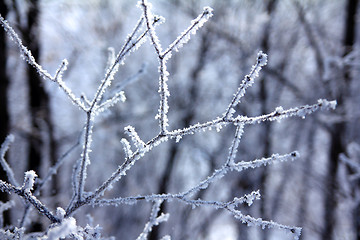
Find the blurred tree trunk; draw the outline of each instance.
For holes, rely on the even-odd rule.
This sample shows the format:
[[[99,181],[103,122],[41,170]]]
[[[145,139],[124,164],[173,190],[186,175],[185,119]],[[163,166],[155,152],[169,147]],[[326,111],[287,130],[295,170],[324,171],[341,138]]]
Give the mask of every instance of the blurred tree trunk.
[[[309,212],[312,210],[308,207],[312,205],[309,200],[310,191],[311,187],[311,182],[310,180],[313,174],[314,164],[313,166],[313,161],[312,157],[315,151],[315,136],[317,135],[316,130],[318,126],[312,122],[308,128],[306,140],[305,145],[306,143],[306,151],[307,149],[306,155],[304,159],[304,164],[302,165],[301,182],[300,190],[301,194],[299,197],[298,220],[298,226],[305,228],[307,224],[308,216],[310,216]],[[307,231],[302,231],[302,238],[306,240],[306,236],[311,236]]]
[[[27,165],[27,169],[36,171],[35,172],[40,176],[41,165],[48,161],[52,166],[56,161],[56,146],[54,136],[53,124],[51,119],[50,104],[49,96],[43,85],[43,80],[32,66],[27,65],[27,76],[29,95],[29,105],[31,124],[32,128],[29,140],[29,153]],[[39,0],[30,0],[26,18],[27,16],[27,25],[21,29],[24,44],[31,50],[32,54],[38,62],[40,58],[40,51],[39,14]],[[42,227],[40,223],[33,222],[30,231],[41,231]],[[52,194],[56,194],[57,186],[55,177],[51,188]],[[46,134],[45,140],[44,138],[44,134]],[[43,153],[48,152],[48,155]]]
[[[271,32],[271,28],[272,16],[276,7],[277,0],[269,0],[266,6],[266,11],[269,17],[269,21],[265,24],[263,36],[261,42],[261,50],[268,54],[270,47],[269,40]],[[260,191],[262,196],[262,200],[260,202],[260,215],[265,219],[270,219],[269,212],[268,214],[267,207],[269,199],[266,198],[266,186],[269,173],[269,168],[262,168],[260,175]],[[271,153],[271,122],[266,121],[262,125],[262,130],[260,134],[260,138],[261,144],[263,148],[262,156],[268,157]],[[269,89],[268,84],[265,78],[260,79],[260,91],[261,111],[260,115],[264,115],[268,113],[268,106],[269,98],[268,93]],[[264,229],[261,233],[263,240],[267,240],[269,236],[269,229]]]
[[[345,56],[354,50],[357,41],[356,36],[357,22],[358,24],[357,18],[359,7],[359,0],[348,0],[347,7],[346,11],[347,11],[345,23],[344,36],[343,42],[344,48],[344,56]],[[354,228],[356,235],[356,240],[360,240],[360,205],[358,200],[358,203],[353,214],[353,218]],[[347,67],[349,68],[345,68],[344,77],[345,82],[347,90],[344,94],[344,96],[348,96],[351,85],[352,77],[351,67]],[[354,193],[359,186],[360,181],[354,181]],[[347,123],[341,123],[344,125]]]
[[[8,107],[8,94],[7,94],[9,82],[9,78],[6,70],[7,60],[7,38],[5,32],[2,27],[0,30],[0,144],[3,143],[6,137],[9,133],[10,123]],[[3,18],[6,18],[8,13],[8,8],[4,1],[0,1],[0,13]],[[3,215],[4,221],[4,226],[9,225],[10,223],[10,216],[9,211],[5,211]],[[0,192],[0,202],[7,202],[9,198],[8,193]],[[0,179],[6,181],[7,179],[6,174],[0,166]]]
[[[322,237],[323,240],[330,240],[335,239],[333,230],[336,225],[336,212],[337,200],[336,195],[338,187],[337,184],[337,174],[339,163],[339,155],[345,152],[346,147],[345,143],[346,137],[346,123],[345,120],[334,124],[331,131],[330,148],[328,168],[326,182],[328,185],[328,189],[326,192],[325,203],[324,226]],[[344,48],[344,56],[351,52],[355,44],[356,28],[356,19],[358,0],[347,0],[346,16],[344,30],[344,38],[343,42]],[[345,115],[345,109],[344,105],[345,99],[349,92],[351,84],[351,74],[350,69],[345,69],[343,81],[338,84],[340,90],[337,93],[336,99],[338,104],[338,109],[341,109],[343,115]],[[355,215],[355,227],[357,234],[357,239],[360,239],[359,232],[359,215]]]

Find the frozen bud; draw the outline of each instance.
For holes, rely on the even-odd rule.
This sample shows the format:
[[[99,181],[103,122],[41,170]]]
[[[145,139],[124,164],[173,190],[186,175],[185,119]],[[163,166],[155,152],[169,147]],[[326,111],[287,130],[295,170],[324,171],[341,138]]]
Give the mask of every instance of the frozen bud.
[[[261,51],[259,51],[257,58],[257,62],[260,67],[261,65],[261,67],[266,65],[267,63],[267,54],[266,54]]]
[[[37,176],[37,175],[34,170],[30,170],[26,172],[25,173],[24,182],[23,187],[24,191],[30,193],[31,190],[33,190],[34,182],[35,184],[35,179]]]
[[[59,207],[56,209],[56,216],[61,220],[63,220],[66,214],[66,212],[63,208]]]
[[[284,110],[282,106],[278,106],[277,108],[276,106],[275,112],[279,114],[281,114]]]
[[[165,23],[165,18],[161,16],[157,15],[155,15],[154,18],[154,24],[161,24]]]
[[[207,6],[208,7],[204,7],[204,12],[203,10],[204,15],[208,15],[208,17],[211,17],[213,14],[213,9],[212,8]]]

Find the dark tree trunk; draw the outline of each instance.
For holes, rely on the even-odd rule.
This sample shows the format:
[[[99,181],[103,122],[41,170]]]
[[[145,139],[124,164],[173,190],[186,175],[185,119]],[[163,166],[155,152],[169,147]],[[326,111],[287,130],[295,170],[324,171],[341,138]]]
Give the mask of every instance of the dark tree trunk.
[[[43,84],[43,80],[32,66],[28,65],[27,68],[27,77],[29,93],[29,108],[31,116],[31,126],[32,126],[29,144],[29,153],[27,167],[29,170],[33,170],[40,176],[41,165],[47,160],[51,166],[56,162],[56,146],[54,136],[53,124],[51,119],[50,104],[49,96],[45,90]],[[39,8],[37,0],[30,0],[29,7],[27,14],[27,26],[22,29],[23,39],[24,43],[31,51],[35,59],[39,62],[40,54],[40,42],[38,26],[39,16]],[[33,222],[30,231],[41,231],[42,227],[40,223]],[[56,178],[54,178],[52,183],[53,183],[51,191],[54,195],[58,187],[57,186]],[[49,146],[48,152],[49,156],[44,156],[44,147]],[[43,132],[44,134],[45,132],[48,143],[44,142]]]
[[[331,132],[330,148],[328,168],[326,183],[328,188],[325,194],[325,200],[324,227],[322,237],[323,240],[330,240],[335,239],[333,230],[336,225],[336,212],[337,202],[336,195],[338,187],[337,184],[337,174],[339,163],[339,155],[345,152],[346,123],[343,121],[335,124],[334,125]],[[344,55],[345,55],[352,51],[355,41],[356,19],[358,0],[348,0],[347,2],[344,38]],[[345,111],[344,106],[345,98],[349,92],[351,81],[351,74],[349,69],[345,69],[343,81],[339,83],[340,89],[336,97],[338,104],[338,109]],[[359,232],[359,226],[357,220],[355,220],[355,227],[357,232]],[[359,233],[357,237],[359,240]],[[359,217],[357,215],[355,219]]]
[[[344,56],[352,51],[356,43],[356,35],[357,23],[356,18],[358,13],[359,7],[359,0],[348,0],[346,20],[345,24],[344,41]],[[360,204],[358,203],[354,210],[353,215],[353,222],[357,240],[360,240]],[[345,83],[347,87],[351,86],[351,82],[352,78],[350,69],[345,69]],[[354,181],[354,185],[353,187],[355,192],[360,188],[359,181]]]
[[[266,197],[266,185],[268,177],[268,168],[262,168],[260,176],[260,191],[262,195],[262,199],[260,203],[260,215],[265,219],[270,219],[269,213],[267,211],[267,206],[268,200]],[[276,7],[276,0],[270,0],[267,4],[266,9],[267,13],[270,17],[270,19],[266,25],[265,24],[264,33],[261,44],[261,49],[266,53],[270,50],[269,42],[269,38],[271,31],[271,19],[273,14]],[[261,127],[262,127],[261,136],[263,149],[262,156],[268,157],[271,153],[271,122],[264,122]],[[262,78],[260,84],[261,115],[268,114],[268,103],[269,99],[268,92],[268,85],[265,78]],[[264,229],[262,232],[262,239],[267,240],[269,235],[268,233],[269,229]]]
[[[7,62],[7,38],[4,30],[1,27],[0,32],[0,145],[4,141],[6,137],[9,133],[10,124],[8,106],[8,94],[7,94],[9,82],[9,78],[7,74],[6,68]],[[8,11],[7,4],[6,6],[5,1],[0,1],[0,13],[2,17],[6,18]],[[5,211],[3,215],[4,221],[4,226],[5,226],[10,224],[10,216],[9,211]],[[3,192],[0,192],[0,202],[7,202],[9,198],[7,193]],[[6,174],[0,166],[0,180],[7,180]]]

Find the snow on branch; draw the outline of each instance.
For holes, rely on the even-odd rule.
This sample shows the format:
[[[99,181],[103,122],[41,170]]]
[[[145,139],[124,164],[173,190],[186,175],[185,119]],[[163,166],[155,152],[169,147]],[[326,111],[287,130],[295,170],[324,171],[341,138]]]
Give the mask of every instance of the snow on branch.
[[[167,130],[166,129],[168,125],[168,121],[167,114],[169,106],[168,105],[168,98],[170,94],[168,90],[167,82],[169,74],[166,68],[166,63],[164,59],[161,54],[162,50],[161,44],[156,33],[154,28],[151,23],[152,19],[154,19],[153,15],[151,11],[152,5],[146,0],[143,0],[137,4],[142,7],[146,21],[146,26],[149,31],[148,33],[157,55],[159,59],[160,64],[159,69],[160,74],[159,81],[160,107],[159,105],[158,115],[155,117],[159,119],[160,131],[161,135],[165,134]]]
[[[245,203],[249,206],[253,205],[254,200],[259,200],[261,196],[259,190],[257,190],[245,195],[241,197],[236,197],[231,200],[226,202],[222,201],[206,200],[200,199],[191,199],[185,196],[186,192],[175,194],[169,194],[171,193],[164,194],[160,194],[142,195],[129,197],[109,199],[102,199],[96,200],[91,204],[94,206],[112,206],[110,205],[117,206],[123,204],[131,205],[135,204],[139,201],[143,201],[144,200],[150,202],[167,201],[178,200],[185,203],[190,205],[193,207],[198,207],[203,205],[216,207],[216,209],[235,208],[239,206],[239,204],[243,204]]]
[[[125,132],[125,133],[131,137],[132,141],[138,150],[143,150],[146,146],[146,145],[140,138],[135,130],[132,126],[128,126],[124,128]]]
[[[171,43],[165,51],[161,53],[161,56],[165,58],[166,56],[174,50],[177,51],[185,44],[190,40],[190,38],[191,34],[195,35],[198,29],[202,27],[208,20],[213,14],[213,9],[209,7],[205,7],[203,12],[195,19],[191,21],[191,25],[185,30],[181,33],[175,41]]]
[[[1,24],[5,31],[13,42],[17,45],[24,60],[25,60],[36,69],[41,76],[49,80],[54,81],[54,79],[47,71],[42,68],[42,66],[37,63],[30,50],[29,50],[23,45],[22,41],[14,30],[2,16],[0,14],[0,20]]]
[[[126,158],[127,159],[129,159],[132,155],[133,153],[131,149],[130,143],[124,138],[122,140],[121,138],[121,143],[122,143]]]
[[[192,125],[187,128],[175,130],[164,135],[158,135],[144,145],[143,151],[137,151],[130,156],[111,176],[108,180],[103,183],[94,193],[85,199],[82,205],[92,203],[97,198],[116,181],[118,181],[144,154],[160,144],[171,139],[175,139],[179,136],[183,136],[189,134],[193,134],[200,131],[212,130],[212,128],[219,129],[227,124],[232,123],[238,126],[237,135],[237,140],[233,143],[235,146],[240,139],[243,129],[242,124],[250,124],[272,119],[271,117],[279,117],[283,115],[287,117],[298,115],[298,112],[303,112],[300,114],[308,114],[320,109],[333,109],[336,105],[336,101],[319,100],[318,103],[310,106],[307,105],[300,107],[284,111],[278,116],[274,116],[278,114],[265,115],[260,117],[252,118],[246,117],[246,119],[250,119],[250,121],[239,121],[239,118],[233,118],[229,120],[219,117],[211,121],[200,124],[200,123]],[[205,189],[211,183],[223,177],[229,170],[242,171],[243,169],[252,168],[283,161],[294,160],[299,157],[299,153],[297,151],[284,155],[273,154],[270,158],[264,158],[248,162],[243,162],[235,163],[230,159],[235,159],[234,155],[237,148],[233,146],[232,150],[230,149],[228,160],[220,169],[214,171],[212,175],[187,192],[186,195],[189,195],[201,189]],[[73,208],[68,211],[71,212],[77,208]],[[133,139],[137,139],[135,135]],[[280,111],[278,108],[276,112]]]
[[[160,207],[163,201],[162,200],[158,200],[156,201],[155,201],[151,211],[150,219],[149,220],[146,224],[142,232],[137,239],[138,240],[146,240],[148,235],[152,230],[153,227],[158,225],[163,222],[167,221],[169,217],[169,214],[160,213],[162,214],[159,217],[158,214],[160,210]]]
[[[30,170],[26,172],[25,173],[24,182],[22,188],[25,192],[30,193],[34,186],[35,182],[35,178],[38,177],[34,170]]]
[[[154,203],[151,212],[150,217],[138,239],[146,239],[153,227],[169,219],[169,214],[159,214],[161,204],[165,201],[177,200],[194,207],[201,206],[211,206],[217,209],[227,210],[236,218],[250,226],[259,226],[263,228],[274,228],[283,229],[294,234],[294,239],[299,239],[301,228],[288,226],[242,214],[237,208],[242,204],[252,205],[254,201],[260,199],[260,191],[254,191],[241,197],[236,197],[228,201],[193,199],[194,194],[208,188],[210,184],[217,182],[230,171],[242,171],[246,169],[297,159],[300,154],[296,151],[282,155],[278,154],[250,161],[236,161],[236,156],[245,125],[277,120],[295,116],[304,117],[318,110],[336,109],[336,101],[330,101],[323,99],[312,105],[306,105],[285,110],[280,106],[270,113],[265,115],[252,117],[239,115],[234,117],[236,107],[246,92],[248,88],[252,86],[261,69],[267,64],[267,55],[261,51],[257,54],[256,62],[252,67],[250,73],[245,76],[228,106],[224,106],[225,112],[212,120],[202,123],[193,124],[182,129],[168,131],[169,122],[167,114],[169,110],[168,100],[169,96],[167,62],[171,57],[173,50],[177,51],[190,40],[191,34],[195,34],[212,15],[213,10],[209,7],[205,7],[203,12],[163,51],[160,41],[155,30],[155,26],[164,21],[161,17],[153,15],[150,3],[146,0],[141,0],[138,4],[142,10],[142,14],[131,33],[126,37],[125,42],[116,56],[113,48],[109,48],[109,56],[104,76],[95,92],[94,97],[89,101],[85,95],[78,99],[65,84],[62,78],[68,64],[67,60],[63,60],[53,77],[38,64],[28,49],[23,45],[21,40],[11,26],[0,16],[1,24],[9,36],[19,48],[24,59],[37,70],[42,77],[58,84],[74,104],[84,111],[86,118],[82,135],[83,143],[81,157],[74,165],[73,183],[73,197],[66,209],[59,208],[55,215],[43,204],[36,197],[44,183],[55,173],[63,161],[60,159],[41,182],[37,191],[32,192],[37,174],[31,170],[25,173],[24,183],[22,187],[18,185],[13,172],[5,160],[5,154],[14,138],[10,134],[2,145],[0,150],[1,164],[8,176],[10,184],[0,180],[0,190],[9,193],[14,193],[23,198],[28,205],[33,205],[39,212],[47,217],[53,224],[43,239],[51,239],[64,238],[70,234],[81,239],[81,234],[76,232],[81,228],[76,225],[76,220],[70,216],[83,205],[109,205],[132,204],[145,200]],[[125,101],[123,89],[125,85],[133,81],[144,71],[142,70],[131,79],[121,82],[115,86],[115,92],[109,93],[109,87],[114,80],[116,74],[128,55],[139,48],[146,40],[148,35],[159,62],[159,107],[156,117],[159,121],[160,133],[147,142],[143,141],[131,125],[125,127],[125,132],[131,139],[132,144],[135,148],[133,153],[130,142],[123,138],[121,142],[125,153],[125,160],[109,177],[92,192],[85,192],[85,187],[87,175],[87,168],[91,163],[90,159],[94,122],[96,116],[120,101]],[[226,159],[221,167],[215,170],[204,179],[191,188],[183,192],[175,194],[168,193],[133,196],[110,199],[101,199],[105,191],[109,190],[113,184],[127,174],[128,170],[141,158],[155,147],[171,139],[178,141],[184,136],[214,129],[219,131],[225,126],[231,124],[236,125],[236,131]],[[344,162],[349,163],[348,159],[344,157]],[[169,239],[168,235],[162,239]]]
[[[239,124],[239,125],[236,130],[235,136],[233,140],[232,144],[229,150],[229,153],[227,163],[229,165],[233,165],[236,155],[237,151],[240,141],[242,135],[244,131],[244,124]]]
[[[232,100],[223,116],[224,116],[224,119],[228,119],[232,117],[235,112],[235,107],[240,103],[240,99],[244,96],[247,89],[249,87],[254,83],[254,79],[259,76],[259,73],[263,66],[267,65],[267,54],[266,54],[261,51],[259,51],[257,56],[257,60],[255,65],[253,65],[251,70],[249,74],[245,76],[245,77],[239,87]]]
[[[126,101],[126,97],[124,93],[124,91],[119,91],[121,92],[118,92],[111,98],[107,100],[100,105],[95,108],[96,115],[103,112],[109,108],[113,106],[119,102],[124,102]]]
[[[133,43],[133,40],[140,29],[143,23],[144,19],[142,16],[137,23],[131,34],[129,34],[123,46],[116,57],[115,59],[110,49],[110,54],[108,64],[111,65],[107,68],[105,76],[98,88],[92,101],[89,110],[95,107],[98,103],[102,97],[106,90],[111,84],[114,79],[114,77],[117,72],[119,68],[120,64],[124,64],[125,56],[134,50],[138,48],[146,41],[145,34],[140,35]]]
[[[55,240],[62,239],[70,235],[71,234],[76,233],[77,229],[76,221],[74,218],[70,217],[70,218],[65,219],[60,223],[59,223],[52,227],[44,237],[40,238],[40,240]]]
[[[299,239],[301,232],[301,228],[289,226],[277,223],[273,221],[267,221],[260,218],[255,218],[249,215],[243,215],[241,211],[237,210],[238,205],[245,203],[251,206],[254,200],[260,200],[260,195],[259,190],[244,195],[244,196],[240,198],[236,197],[232,200],[227,202],[217,201],[210,201],[199,199],[194,200],[186,197],[183,193],[175,194],[157,194],[141,196],[123,198],[109,199],[96,200],[93,204],[95,206],[100,206],[126,204],[133,204],[140,200],[153,201],[154,205],[152,213],[156,213],[156,217],[159,210],[159,208],[155,208],[159,202],[168,201],[175,199],[190,205],[194,208],[201,206],[211,206],[217,209],[223,209],[229,211],[233,216],[249,226],[259,226],[264,229],[265,228],[273,228],[282,229],[288,231],[294,235],[294,239]],[[152,221],[150,220],[144,230],[143,234],[147,228],[148,224]]]
[[[283,162],[291,160],[291,161],[295,160],[300,157],[300,154],[296,151],[293,152],[285,155],[273,154],[271,157],[258,159],[249,162],[247,161],[242,161],[235,163],[232,165],[230,165],[230,169],[233,170],[240,172],[241,171],[250,168],[256,168],[262,166],[267,166],[267,165],[276,163]]]
[[[296,116],[303,118],[305,118],[307,114],[311,114],[319,110],[328,110],[336,108],[336,101],[329,101],[325,99],[319,99],[316,104],[310,105],[305,105],[298,107],[292,108],[285,110],[281,107],[277,107],[274,111],[268,114],[259,116],[251,117],[240,115],[234,118],[217,117],[213,120],[208,121],[203,123],[198,123],[194,124],[182,129],[178,129],[171,131],[166,134],[169,138],[175,138],[182,137],[185,135],[191,135],[203,131],[215,129],[219,131],[225,126],[231,123],[235,125],[244,124],[253,124],[260,123],[264,121],[269,121],[280,120],[291,117]]]
[[[302,228],[298,227],[289,226],[277,223],[273,221],[268,221],[264,220],[261,218],[255,218],[249,215],[245,215],[240,211],[235,209],[227,208],[234,216],[235,218],[240,220],[243,223],[248,225],[249,226],[257,226],[263,228],[261,229],[270,228],[274,228],[282,230],[285,230],[292,234],[294,234],[294,240],[299,240],[301,233]]]
[[[143,8],[144,15],[146,22],[146,26],[149,31],[149,36],[156,52],[159,57],[163,49],[162,48],[160,42],[155,32],[154,26],[152,25],[152,21],[157,18],[155,18],[151,11],[152,6],[151,2],[150,4],[147,0],[143,0],[140,2],[139,0],[138,5],[138,6]]]
[[[143,15],[139,20],[132,32],[127,38],[122,48],[119,52],[115,60],[113,58],[113,54],[110,53],[108,64],[110,64],[103,79],[98,87],[94,97],[89,103],[89,105],[86,109],[87,118],[85,126],[84,143],[83,151],[81,155],[81,159],[79,163],[79,167],[77,169],[77,180],[75,193],[73,194],[77,196],[77,201],[81,202],[87,175],[87,166],[91,163],[89,155],[91,151],[92,136],[92,132],[95,116],[112,106],[119,101],[125,101],[125,97],[124,92],[120,91],[118,92],[111,98],[102,103],[101,100],[107,89],[110,86],[119,67],[124,61],[125,56],[138,48],[145,41],[145,37],[147,30],[133,41],[136,35],[140,30],[144,19]],[[153,22],[149,23],[152,27],[159,21],[156,18]],[[69,210],[74,202],[72,201],[68,208]]]
[[[5,155],[9,148],[11,143],[13,143],[15,138],[13,138],[15,137],[11,134],[7,136],[5,140],[2,144],[0,150],[0,162],[3,169],[6,172],[9,182],[15,186],[19,186],[18,182],[16,181],[15,176],[13,171],[5,159]]]
[[[299,153],[297,151],[284,155],[274,154],[269,158],[257,159],[249,162],[243,161],[236,163],[234,163],[230,160],[231,156],[235,154],[235,149],[231,148],[228,159],[224,165],[220,168],[215,170],[212,175],[208,176],[205,180],[202,181],[197,185],[184,193],[184,196],[188,196],[194,194],[194,193],[206,188],[212,183],[220,179],[225,176],[228,171],[237,171],[239,172],[248,168],[254,168],[274,163],[297,159],[299,157]]]
[[[167,114],[169,109],[168,103],[168,99],[170,95],[167,82],[168,80],[169,73],[167,70],[166,62],[171,56],[171,52],[175,49],[176,51],[182,46],[190,40],[190,34],[196,34],[196,32],[212,15],[212,9],[209,7],[205,7],[203,13],[198,16],[197,18],[192,21],[190,26],[172,43],[169,46],[163,53],[162,46],[153,26],[150,21],[154,18],[151,11],[152,5],[146,0],[142,0],[138,5],[143,8],[144,16],[145,16],[147,29],[149,30],[149,36],[153,45],[159,60],[159,85],[160,103],[158,113],[155,118],[159,119],[160,135],[163,135],[167,133],[167,127],[169,126]]]
[[[0,190],[4,192],[10,193],[14,193],[18,195],[24,199],[27,202],[31,204],[37,209],[39,213],[43,214],[45,216],[53,223],[59,222],[58,218],[52,214],[50,210],[34,196],[30,192],[26,191],[22,188],[19,188],[12,185],[1,180],[0,181]]]
[[[36,69],[39,75],[48,80],[58,83],[59,87],[62,89],[75,105],[79,107],[83,110],[85,110],[85,107],[81,101],[72,92],[65,84],[62,80],[62,76],[66,68],[67,64],[67,60],[64,60],[55,74],[53,78],[47,71],[43,69],[41,65],[37,63],[30,50],[27,49],[23,44],[21,40],[17,34],[4,18],[0,14],[0,20],[1,24],[5,31],[13,42],[17,45],[24,60],[25,60],[32,66]]]
[[[259,123],[265,121],[272,121],[277,120],[279,121],[285,118],[296,116],[303,118],[305,118],[307,114],[308,115],[320,109],[321,110],[326,110],[335,109],[336,107],[337,102],[335,101],[329,101],[325,99],[319,99],[316,104],[310,105],[306,105],[285,110],[281,107],[277,107],[274,112],[264,115],[255,117],[239,116],[234,119],[233,122],[236,123],[252,124]]]

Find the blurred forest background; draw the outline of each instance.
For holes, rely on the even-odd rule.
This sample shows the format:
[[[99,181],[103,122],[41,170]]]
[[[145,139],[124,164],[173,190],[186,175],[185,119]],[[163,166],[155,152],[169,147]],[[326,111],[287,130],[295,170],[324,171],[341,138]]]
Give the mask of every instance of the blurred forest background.
[[[260,189],[262,197],[250,207],[242,206],[242,211],[253,216],[303,228],[301,240],[351,240],[360,239],[360,30],[359,0],[225,0],[153,0],[154,12],[166,18],[166,22],[156,29],[165,46],[172,42],[207,5],[214,9],[214,15],[180,52],[175,54],[168,63],[170,96],[169,129],[181,128],[197,122],[203,122],[214,118],[223,112],[243,78],[249,72],[259,49],[268,54],[269,62],[252,88],[248,90],[237,111],[245,115],[254,116],[272,112],[278,105],[285,108],[314,103],[320,98],[337,101],[338,105],[335,111],[318,112],[303,119],[295,118],[246,127],[238,152],[237,160],[250,160],[277,153],[284,154],[298,149],[301,155],[300,160],[245,171],[240,174],[233,172],[197,195],[204,199],[226,200]],[[66,98],[56,85],[45,81],[19,57],[18,50],[0,28],[0,142],[11,132],[17,138],[6,156],[20,183],[25,170],[34,169],[41,178],[46,169],[71,148],[65,164],[44,191],[41,200],[50,206],[64,206],[71,197],[71,177],[73,164],[80,157],[81,147],[79,140],[85,118]],[[141,13],[135,1],[117,0],[0,0],[1,15],[9,21],[43,67],[53,74],[63,59],[69,59],[69,68],[63,79],[79,97],[82,92],[92,97],[103,76],[108,54],[108,47],[114,47],[117,52],[126,36],[132,29]],[[158,122],[154,118],[158,108],[158,62],[151,46],[148,42],[126,60],[116,76],[114,85],[130,81],[125,88],[127,102],[119,104],[96,121],[91,163],[86,187],[99,186],[125,158],[119,139],[124,138],[124,127],[130,124],[135,127],[141,138],[147,141],[158,132]],[[234,126],[229,126],[220,132],[208,132],[186,137],[179,142],[169,141],[146,155],[112,190],[110,197],[183,191],[203,179],[224,162],[233,138]],[[293,239],[279,230],[264,230],[242,224],[226,212],[203,207],[195,208],[176,201],[162,204],[162,211],[170,213],[170,220],[155,228],[148,239],[157,239],[168,233],[173,239],[227,239],[250,240]],[[79,224],[85,224],[91,219],[102,227],[107,236],[114,236],[118,239],[136,239],[148,219],[151,203],[140,202],[130,206],[83,208],[75,214],[88,217],[78,218]],[[30,226],[31,231],[44,230],[49,223],[33,211]],[[23,212],[12,209],[4,212],[4,225],[16,224]],[[21,203],[18,197],[1,194],[0,199],[4,202],[11,198]],[[1,179],[6,180],[4,173],[0,173]]]

